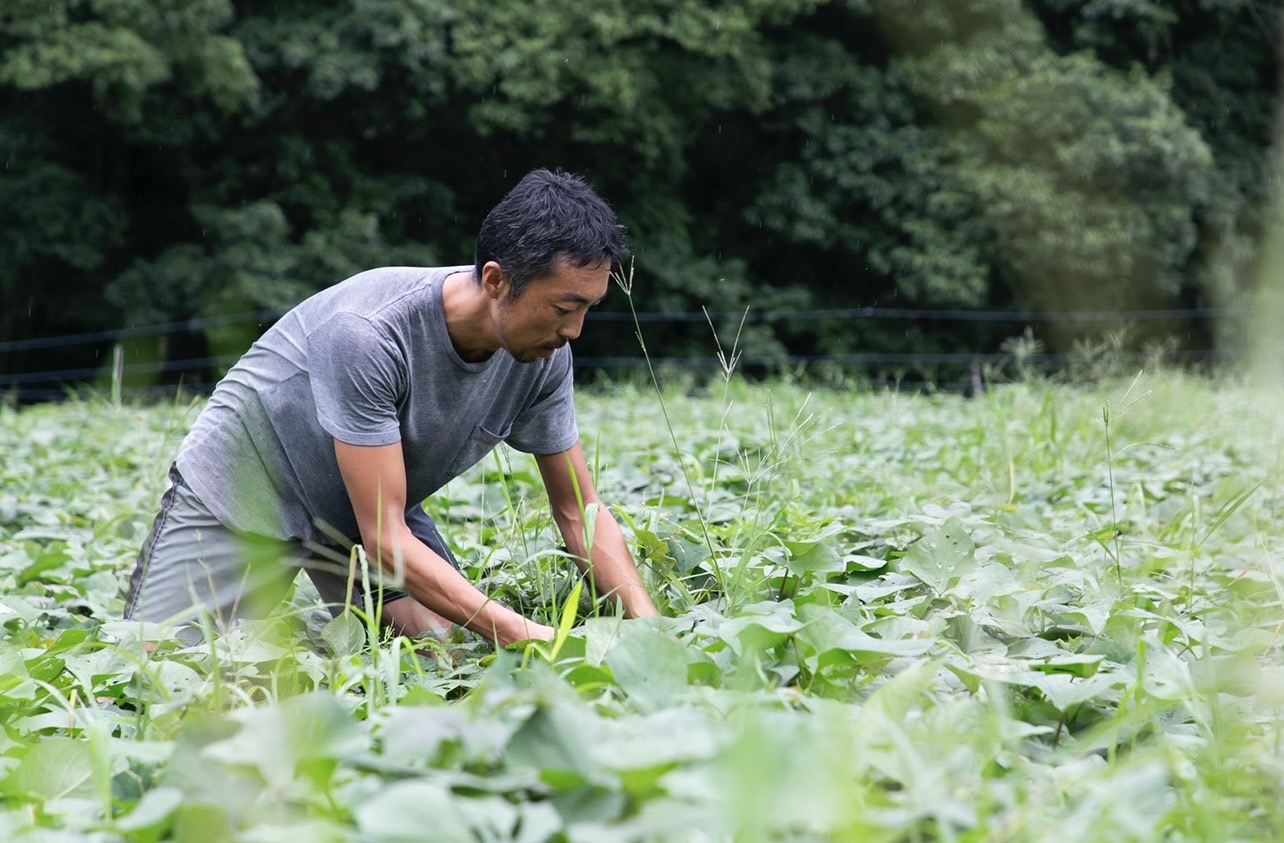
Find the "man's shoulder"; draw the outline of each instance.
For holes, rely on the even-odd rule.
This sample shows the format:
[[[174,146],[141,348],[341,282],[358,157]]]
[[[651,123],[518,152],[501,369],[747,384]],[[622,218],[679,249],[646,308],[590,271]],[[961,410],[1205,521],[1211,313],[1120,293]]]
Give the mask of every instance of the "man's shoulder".
[[[393,281],[407,283],[413,283],[421,281],[430,281],[471,267],[463,266],[425,266],[391,265],[371,268],[359,272],[341,281],[337,286],[374,281]]]
[[[421,294],[428,290],[439,280],[456,270],[452,267],[387,266],[364,270],[318,293],[309,303],[328,311],[347,310],[358,313],[375,314],[405,298]]]
[[[297,305],[281,324],[283,332],[306,338],[325,326],[356,319],[367,322],[380,331],[396,332],[401,323],[425,317],[438,308],[440,280],[458,269],[454,267],[387,266],[364,270],[320,291]]]

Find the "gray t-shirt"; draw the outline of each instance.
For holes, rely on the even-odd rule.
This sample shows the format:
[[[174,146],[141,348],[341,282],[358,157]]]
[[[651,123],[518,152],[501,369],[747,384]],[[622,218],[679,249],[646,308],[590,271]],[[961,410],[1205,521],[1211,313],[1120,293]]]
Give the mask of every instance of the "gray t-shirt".
[[[484,457],[501,441],[528,453],[549,454],[566,450],[578,441],[572,390],[572,359],[568,344],[546,359],[521,364],[502,350],[480,363],[465,362],[449,339],[442,301],[443,280],[453,272],[471,270],[467,266],[440,268],[389,267],[363,272],[301,302],[262,336],[221,381],[180,447],[177,465],[187,483],[223,523],[235,529],[283,538],[321,541],[358,536],[356,520],[337,465],[333,440],[369,447],[401,442],[405,458],[408,502],[420,502]]]

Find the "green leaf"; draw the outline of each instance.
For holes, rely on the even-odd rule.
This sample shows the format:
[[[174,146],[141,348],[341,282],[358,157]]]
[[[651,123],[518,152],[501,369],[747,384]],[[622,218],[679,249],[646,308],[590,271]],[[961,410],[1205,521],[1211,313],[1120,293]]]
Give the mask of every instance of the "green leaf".
[[[367,631],[365,626],[353,611],[345,611],[325,624],[321,632],[321,636],[336,657],[350,657],[361,653],[367,643]]]
[[[610,667],[615,680],[641,710],[648,711],[678,703],[684,698],[687,687],[688,652],[686,647],[657,630],[640,626],[630,626],[624,630],[619,641],[606,657],[605,663]]]
[[[539,706],[513,735],[508,744],[505,754],[510,764],[530,766],[540,772],[541,777],[559,789],[576,787],[589,781],[595,776],[596,766],[591,759],[591,742],[597,738],[598,730],[596,719],[590,712],[561,705]]]
[[[333,761],[344,754],[364,749],[367,745],[365,734],[339,702],[329,694],[313,693],[290,698],[273,707],[239,713],[244,725],[235,736],[206,745],[201,755],[231,766],[248,766],[258,771],[265,783],[276,788],[284,787],[292,781],[300,764],[311,761]]]
[[[460,799],[441,783],[428,780],[413,780],[394,783],[380,790],[371,797],[362,799],[355,809],[357,827],[368,839],[398,843],[416,843],[428,839],[442,843],[475,843],[473,832],[460,808]]]
[[[585,659],[591,665],[600,665],[610,651],[620,639],[625,628],[624,619],[615,617],[590,617],[585,620],[582,627],[585,638]]]
[[[884,569],[888,564],[888,560],[857,554],[848,554],[843,557],[843,561],[848,570],[863,571],[872,571]]]
[[[352,843],[352,829],[348,823],[341,824],[323,819],[313,818],[304,820],[291,820],[281,825],[262,824],[253,826],[237,835],[235,843],[297,843],[302,840],[311,843]]]
[[[154,675],[157,682],[169,696],[170,701],[185,701],[205,687],[207,681],[196,670],[180,662],[172,660],[165,660],[155,664]]]
[[[844,658],[850,658],[859,663],[883,661],[891,657],[924,655],[934,643],[929,639],[884,640],[870,635],[829,607],[811,604],[800,607],[799,614],[805,625],[797,632],[797,638],[811,648],[821,666]]]
[[[669,555],[675,562],[676,570],[683,575],[691,573],[699,564],[710,558],[711,554],[707,545],[689,540],[680,536],[671,536],[666,539]]]
[[[652,567],[656,568],[662,573],[666,573],[672,570],[676,564],[676,559],[671,555],[669,546],[654,532],[634,524],[633,531],[634,539],[640,552],[640,556]]]
[[[833,545],[832,539],[827,538],[811,541],[784,541],[783,543],[789,552],[785,565],[791,573],[800,576],[811,574],[836,573],[845,570],[845,562]]]
[[[546,802],[524,802],[517,805],[516,832],[512,839],[512,843],[545,843],[554,837],[556,833],[564,827],[561,816],[553,806]]]
[[[583,538],[586,550],[591,551],[594,545],[594,542],[600,506],[596,501],[583,506]]]
[[[90,750],[87,742],[63,738],[48,738],[30,748],[15,769],[0,782],[0,791],[11,795],[50,799],[72,797],[91,797],[93,793]]]
[[[27,662],[26,667],[31,678],[42,682],[51,683],[64,672],[65,662],[61,659],[49,655],[46,653]]]
[[[785,601],[753,604],[744,608],[742,615],[721,621],[716,628],[716,635],[727,643],[737,653],[768,648],[781,643],[787,636],[796,632],[803,627],[803,623],[793,617],[793,601]]]
[[[1062,673],[1081,678],[1088,677],[1095,674],[1104,659],[1102,655],[1075,654],[1058,656],[1042,661],[1031,662],[1030,669],[1045,673]]]
[[[861,742],[871,742],[885,738],[891,731],[900,731],[908,713],[929,702],[928,693],[933,684],[938,667],[930,662],[920,662],[890,678],[876,689],[855,713],[854,733]]]
[[[1065,673],[1056,673],[1045,675],[1036,672],[1019,680],[1014,684],[1026,684],[1041,691],[1047,700],[1053,704],[1058,710],[1064,712],[1071,707],[1101,697],[1102,704],[1109,704],[1110,700],[1104,697],[1108,691],[1126,684],[1128,678],[1118,674],[1098,673],[1084,679]]]
[[[158,840],[167,830],[176,811],[182,804],[185,797],[181,790],[173,787],[158,787],[147,791],[131,811],[115,820],[112,825],[115,830],[130,835],[131,839],[143,843]]]
[[[63,653],[75,648],[91,638],[91,631],[84,629],[68,629],[62,631],[58,636],[45,650],[45,655],[55,655]]]
[[[0,649],[0,708],[8,707],[6,704],[22,704],[35,698],[36,694],[36,686],[29,675],[26,664],[18,650],[14,649]]]
[[[899,567],[916,577],[938,594],[942,594],[963,575],[975,567],[975,545],[957,518],[950,518],[939,528],[925,535],[910,547],[900,561]]]
[[[574,626],[579,607],[579,600],[585,582],[581,577],[576,582],[562,608],[559,624],[553,641],[547,655],[547,660],[551,662],[556,660],[558,654],[565,644]]]
[[[1184,661],[1166,650],[1157,649],[1147,655],[1142,683],[1142,688],[1147,695],[1161,701],[1172,702],[1195,699],[1198,695],[1189,665]]]
[[[469,725],[456,711],[444,708],[399,707],[391,712],[378,733],[384,759],[398,763],[415,763],[434,764],[444,745],[460,740]]]
[[[1127,677],[1117,673],[1097,673],[1081,679],[1077,674],[1062,672],[1046,673],[1035,670],[1013,670],[1006,664],[979,664],[967,665],[949,662],[948,667],[967,683],[969,687],[975,689],[985,680],[1019,687],[1036,689],[1059,711],[1064,713],[1071,707],[1100,697],[1103,704],[1109,704],[1107,696],[1113,689],[1127,683]]]

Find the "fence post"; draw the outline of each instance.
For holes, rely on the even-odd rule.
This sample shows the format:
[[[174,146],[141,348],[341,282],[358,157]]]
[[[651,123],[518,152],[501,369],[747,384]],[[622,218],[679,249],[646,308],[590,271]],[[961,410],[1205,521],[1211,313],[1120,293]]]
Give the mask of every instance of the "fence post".
[[[123,389],[124,347],[119,341],[113,345],[113,353],[111,395],[113,406],[121,407]]]

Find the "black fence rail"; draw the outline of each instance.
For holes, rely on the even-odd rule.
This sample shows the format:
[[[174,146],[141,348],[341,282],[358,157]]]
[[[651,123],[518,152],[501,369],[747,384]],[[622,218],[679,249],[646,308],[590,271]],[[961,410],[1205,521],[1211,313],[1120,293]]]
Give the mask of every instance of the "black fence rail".
[[[126,362],[123,344],[132,339],[196,334],[208,329],[250,324],[263,328],[282,315],[284,310],[264,309],[125,328],[0,342],[0,393],[24,402],[55,399],[96,384],[108,384],[125,393],[156,389],[156,385],[136,385],[138,380],[151,380],[197,392],[207,392],[215,386],[209,375],[233,364],[240,354],[209,355],[141,362]],[[601,311],[591,312],[589,322],[640,324],[722,323],[765,323],[881,320],[1003,323],[1028,325],[1055,323],[1137,323],[1157,321],[1214,321],[1246,316],[1244,308],[1197,308],[1158,310],[1042,311],[920,309],[904,308],[862,307],[855,308],[766,311],[706,311],[681,313]],[[1018,363],[1027,367],[1059,368],[1074,363],[1079,355],[1028,350],[1020,355],[979,349],[972,351],[936,352],[903,352],[875,351],[834,354],[739,355],[737,365],[765,369],[809,366],[822,363],[839,366],[921,371],[932,366],[968,367],[975,377],[976,367]],[[718,355],[652,355],[650,361],[640,354],[635,356],[576,356],[578,370],[637,370],[651,366],[667,370],[713,370],[727,365]],[[45,370],[5,372],[4,355],[95,345],[95,364]],[[1164,353],[1166,361],[1185,363],[1221,362],[1236,357],[1236,352],[1218,349],[1185,349]],[[1119,362],[1143,362],[1150,356],[1144,351],[1113,351],[1112,358]]]

